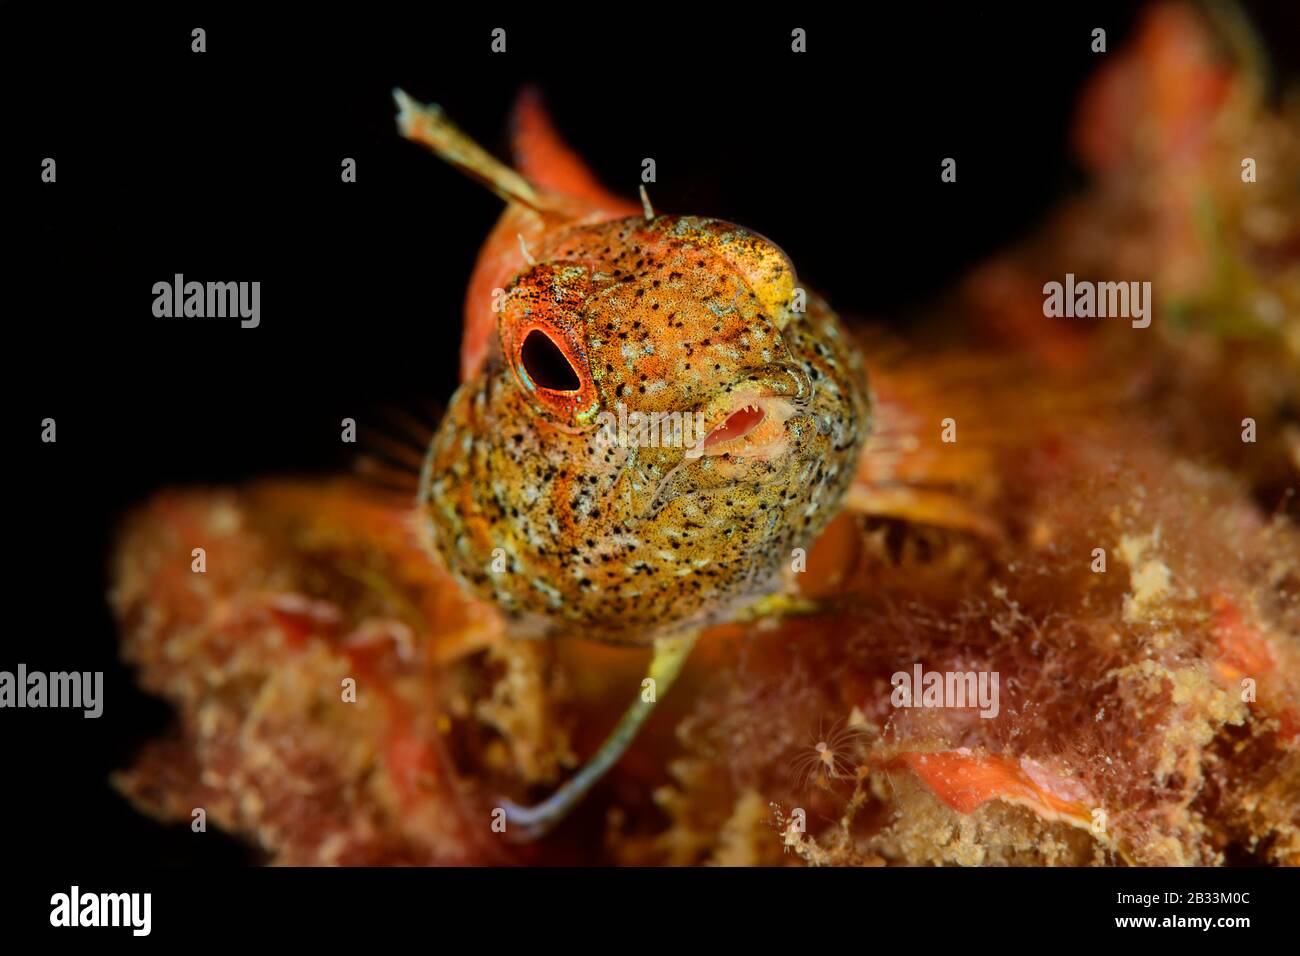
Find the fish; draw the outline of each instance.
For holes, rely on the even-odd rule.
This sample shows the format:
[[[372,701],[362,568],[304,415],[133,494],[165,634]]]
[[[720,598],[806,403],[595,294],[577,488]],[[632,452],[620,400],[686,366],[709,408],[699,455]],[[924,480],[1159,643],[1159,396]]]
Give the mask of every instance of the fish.
[[[872,404],[864,363],[841,319],[823,298],[799,286],[794,264],[777,244],[750,229],[720,219],[655,212],[643,190],[641,207],[607,194],[555,134],[534,93],[523,94],[515,127],[525,143],[527,178],[469,140],[442,112],[396,90],[399,130],[500,194],[508,206],[481,253],[467,295],[461,383],[451,399],[421,469],[417,507],[433,554],[465,588],[500,607],[520,636],[571,634],[605,642],[655,648],[649,701],[638,700],[625,718],[632,734],[676,674],[701,628],[772,611],[793,600],[790,571],[842,507],[872,427]],[[630,440],[609,426],[632,415],[700,423],[699,434],[674,426],[663,441]],[[516,821],[537,832],[559,819],[559,806],[538,816],[514,807]],[[606,770],[632,737],[618,731],[595,761]]]
[[[1199,433],[1258,454],[1212,422],[1222,391],[1202,388],[1198,403],[1149,391],[1145,360],[1171,343],[1143,338],[1117,353],[1105,335],[1043,322],[1041,280],[1073,269],[1084,245],[1124,258],[1128,244],[1095,240],[1132,223],[1105,194],[1065,211],[1070,227],[1036,235],[1023,252],[995,259],[919,333],[892,343],[813,296],[798,310],[799,278],[774,243],[732,225],[670,215],[607,191],[555,133],[535,93],[525,90],[514,115],[514,168],[490,158],[436,110],[398,94],[400,128],[506,200],[467,286],[459,391],[440,426],[398,422],[411,447],[380,446],[411,473],[382,472],[398,495],[372,500],[370,482],[260,479],[234,489],[165,491],[130,521],[114,554],[113,597],[127,659],[182,712],[178,738],[160,743],[118,787],[172,819],[207,805],[213,821],[270,843],[290,862],[556,862],[598,842],[555,840],[509,852],[498,837],[532,841],[560,822],[617,761],[613,814],[573,815],[627,863],[646,863],[645,833],[676,862],[727,859],[741,831],[766,848],[773,806],[804,808],[781,840],[808,862],[1008,862],[1039,861],[1223,862],[1226,846],[1254,858],[1294,862],[1296,685],[1293,521],[1258,513],[1267,495],[1191,464],[1188,440],[1164,442],[1150,421],[1192,414]],[[664,278],[623,253],[654,260],[691,246],[688,298],[727,283],[712,324],[751,314],[779,331],[791,394],[747,395],[725,376],[691,378],[661,363],[682,340],[700,347],[708,315],[692,309],[690,326],[662,328]],[[744,466],[754,477],[728,531],[690,541],[711,562],[758,511],[779,524],[749,573],[709,580],[715,592],[696,602],[685,579],[655,566],[688,546],[663,525],[730,492],[711,485]],[[813,415],[828,358],[847,388],[860,451],[829,449],[847,492],[827,488],[812,517],[770,508],[760,477],[828,446],[799,444],[801,422],[844,429],[850,419]],[[960,710],[894,709],[887,687],[892,671],[919,666],[1001,673],[1008,703],[989,721]],[[1269,364],[1207,365],[1197,378],[1277,380],[1286,353],[1270,347]],[[620,712],[619,689],[641,664],[640,644],[655,650],[642,690],[597,750],[591,737]],[[624,508],[639,540],[635,560],[592,562],[620,542],[605,509]],[[586,322],[588,304],[629,334],[603,364],[589,338],[611,331]],[[532,806],[511,802],[553,780],[576,752],[593,755],[567,782]],[[589,571],[607,566],[609,582],[641,589],[618,611]],[[631,411],[672,418],[677,427],[644,441]],[[606,256],[632,278],[595,296]],[[191,574],[193,545],[207,548],[207,573]],[[641,484],[615,501],[607,490],[623,476]],[[543,534],[573,540],[568,554],[538,544]],[[834,336],[819,342],[794,338],[807,324]],[[1177,40],[1183,32],[1161,12],[1158,34]],[[550,648],[508,638],[574,637]],[[1132,157],[1118,157],[1117,184],[1134,174]],[[1163,262],[1162,230],[1141,240]],[[1000,349],[979,351],[982,321]],[[654,708],[690,663],[666,710]],[[808,541],[807,573],[789,567]],[[975,815],[952,842],[952,817]],[[1176,728],[1152,748],[1150,727]],[[339,678],[360,695],[339,701]]]

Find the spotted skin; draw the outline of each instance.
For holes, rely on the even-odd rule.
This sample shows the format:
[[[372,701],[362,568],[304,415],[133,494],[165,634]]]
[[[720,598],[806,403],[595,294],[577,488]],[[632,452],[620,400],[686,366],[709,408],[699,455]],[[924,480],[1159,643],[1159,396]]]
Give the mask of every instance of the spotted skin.
[[[794,548],[808,546],[840,507],[871,425],[863,366],[833,311],[812,295],[800,309],[793,268],[783,251],[762,237],[723,221],[683,216],[635,216],[550,230],[526,252],[531,259],[503,290],[495,333],[481,367],[457,391],[432,443],[422,476],[420,505],[436,552],[461,582],[541,633],[569,633],[616,643],[647,644],[667,634],[726,620],[779,589]],[[686,441],[671,448],[610,441],[607,425],[622,404],[625,412],[700,413],[708,431],[748,404],[767,410],[760,426],[745,437],[690,458]],[[578,387],[557,390],[531,376],[522,345],[539,331],[552,341],[577,377]]]

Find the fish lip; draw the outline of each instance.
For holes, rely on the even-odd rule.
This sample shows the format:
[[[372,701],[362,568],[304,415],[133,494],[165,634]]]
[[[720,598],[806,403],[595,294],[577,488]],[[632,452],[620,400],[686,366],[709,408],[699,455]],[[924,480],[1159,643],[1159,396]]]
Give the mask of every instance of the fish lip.
[[[664,494],[678,474],[701,466],[706,455],[700,454],[692,455],[689,449],[658,483],[645,506],[636,516],[643,521],[650,521],[671,501],[681,498],[685,499],[718,493],[741,486],[767,483],[762,479],[747,477],[732,477],[706,487],[696,488],[673,495]],[[728,457],[739,465],[757,461],[768,461],[773,471],[772,481],[779,480],[778,476],[786,472],[793,461],[804,455],[805,450],[801,444],[789,440],[784,430],[787,424],[794,421],[812,421],[812,415],[797,412],[782,420],[782,432],[787,444],[775,454],[770,456],[758,453],[745,454],[735,448],[720,452],[717,456]],[[744,442],[745,435],[731,441]]]
[[[777,362],[748,372],[747,380],[758,383],[769,395],[782,397],[799,406],[806,406],[812,402],[814,387],[806,372],[798,366],[788,362]]]

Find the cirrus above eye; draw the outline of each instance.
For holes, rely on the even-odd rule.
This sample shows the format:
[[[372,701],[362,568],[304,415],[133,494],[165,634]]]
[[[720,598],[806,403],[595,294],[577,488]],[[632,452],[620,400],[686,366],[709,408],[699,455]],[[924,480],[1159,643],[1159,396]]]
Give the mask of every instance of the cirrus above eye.
[[[527,334],[520,351],[520,363],[530,379],[538,386],[555,391],[578,391],[581,387],[581,382],[575,369],[565,354],[546,333],[538,329],[534,329]]]

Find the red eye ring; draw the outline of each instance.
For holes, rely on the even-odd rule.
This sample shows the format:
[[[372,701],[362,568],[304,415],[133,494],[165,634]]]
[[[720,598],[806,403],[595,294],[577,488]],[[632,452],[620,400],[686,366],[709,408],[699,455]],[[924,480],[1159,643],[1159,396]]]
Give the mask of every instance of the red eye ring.
[[[548,262],[537,265],[516,279],[507,293],[498,320],[500,343],[514,380],[539,414],[551,424],[566,431],[579,432],[593,425],[601,404],[597,388],[586,354],[585,306],[590,286],[590,271],[583,265],[561,262]]]
[[[601,404],[584,355],[571,338],[545,321],[534,319],[520,327],[509,342],[515,379],[537,409],[555,425],[566,431],[581,432],[593,422]]]

